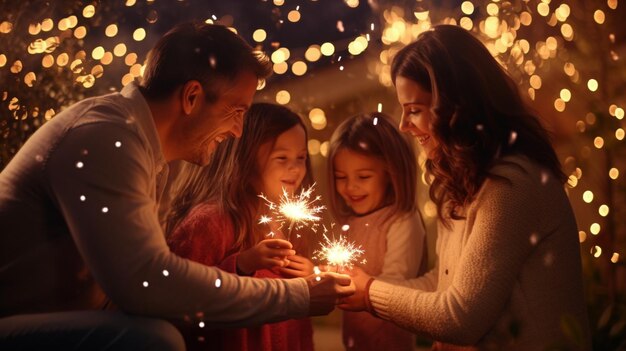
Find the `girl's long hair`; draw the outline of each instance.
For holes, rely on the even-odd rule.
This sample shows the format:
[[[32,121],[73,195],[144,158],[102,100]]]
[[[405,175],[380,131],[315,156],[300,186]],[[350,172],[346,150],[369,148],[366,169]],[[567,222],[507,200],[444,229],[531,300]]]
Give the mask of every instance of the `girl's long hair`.
[[[400,50],[393,60],[391,70],[393,82],[399,76],[415,81],[424,89],[432,93],[431,120],[431,131],[439,144],[426,164],[426,170],[431,182],[430,196],[437,206],[439,219],[447,226],[449,218],[458,219],[462,218],[456,211],[472,201],[487,177],[497,177],[489,173],[494,164],[503,156],[514,154],[522,154],[542,166],[564,184],[567,178],[562,171],[558,158],[549,140],[548,134],[533,111],[523,101],[516,84],[478,39],[462,28],[450,25],[439,25],[419,36],[417,40]]]
[[[417,162],[412,140],[398,131],[393,120],[387,115],[380,113],[355,115],[343,121],[334,131],[330,141],[328,161],[328,167],[330,202],[330,209],[336,219],[343,222],[354,213],[337,192],[334,179],[334,158],[339,150],[344,149],[381,160],[385,165],[385,170],[389,177],[390,183],[383,198],[384,204],[393,206],[387,219],[399,215],[413,213],[416,209],[416,192]]]
[[[166,232],[171,233],[195,205],[206,202],[217,205],[220,211],[232,220],[235,236],[235,251],[247,249],[263,239],[263,233],[257,224],[259,212],[264,204],[258,196],[261,191],[254,186],[260,175],[257,159],[257,154],[261,145],[269,142],[271,147],[282,133],[298,125],[304,129],[306,137],[307,129],[303,121],[297,114],[285,107],[266,103],[254,103],[246,113],[242,136],[238,139],[231,138],[221,143],[214,152],[211,162],[205,167],[196,167],[194,171],[187,172],[184,176],[182,189],[173,200],[171,210],[166,222]],[[310,159],[307,152],[306,163],[306,174],[300,187],[307,187],[312,183]]]

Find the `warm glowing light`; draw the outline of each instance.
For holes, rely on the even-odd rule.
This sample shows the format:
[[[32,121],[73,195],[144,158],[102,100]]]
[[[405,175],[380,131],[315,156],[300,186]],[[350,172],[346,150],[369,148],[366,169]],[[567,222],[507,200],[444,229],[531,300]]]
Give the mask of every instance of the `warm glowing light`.
[[[603,217],[606,217],[608,215],[609,211],[609,207],[605,204],[604,204],[600,206],[598,210],[599,214]]]
[[[566,89],[562,89],[560,92],[560,97],[563,101],[568,102],[569,102],[571,98],[571,94],[570,90]]]
[[[297,22],[301,19],[301,15],[299,11],[295,10],[293,10],[289,12],[287,17],[289,21],[293,23]]]
[[[278,6],[282,6],[284,4],[284,0],[274,0],[273,3],[274,1],[274,5]]]
[[[82,39],[86,37],[87,31],[86,27],[82,26],[78,26],[74,31],[74,36],[78,39]]]
[[[311,122],[312,127],[317,130],[321,130],[325,128],[327,124],[327,119],[323,110],[319,108],[313,108],[309,113],[309,118]]]
[[[460,19],[460,23],[459,23],[461,27],[469,31],[470,30],[473,28],[473,24],[472,20],[468,17],[463,17]]]
[[[136,41],[140,41],[144,40],[146,36],[146,32],[144,28],[137,28],[133,33],[133,39]]]
[[[499,18],[494,16],[489,16],[485,21],[485,34],[486,34],[491,38],[495,38],[499,35],[498,31],[500,23],[500,19]]]
[[[265,30],[261,29],[258,29],[254,31],[253,36],[253,40],[257,42],[262,42],[267,39],[267,34]]]
[[[618,169],[613,167],[613,168],[610,169],[609,173],[609,177],[614,180],[616,180],[619,176],[619,171]]]
[[[491,16],[497,16],[499,12],[499,8],[497,4],[493,3],[489,3],[486,8],[487,9],[487,13]]]
[[[99,47],[94,48],[92,52],[92,58],[96,60],[101,60],[104,55],[105,51],[103,47],[101,46],[97,46]]]
[[[282,62],[273,65],[273,69],[276,74],[284,74],[288,69],[288,65],[286,62]]]
[[[530,86],[535,89],[537,90],[541,88],[542,84],[542,82],[541,77],[540,77],[537,75],[532,75],[529,80]]]
[[[560,98],[557,98],[554,103],[554,105],[555,109],[559,112],[563,112],[564,111],[566,106],[565,101]]]
[[[604,145],[604,140],[603,138],[598,136],[594,140],[594,146],[599,149],[601,149]]]
[[[310,155],[315,155],[319,154],[320,150],[320,146],[321,144],[319,140],[315,139],[310,139],[307,144],[308,151]]]
[[[316,45],[311,45],[306,51],[305,53],[305,57],[308,61],[313,62],[315,62],[319,60],[321,56],[320,46]]]
[[[573,29],[571,25],[567,23],[564,23],[561,27],[561,33],[565,39],[569,41],[573,40],[574,34]]]
[[[323,234],[324,241],[321,245],[321,249],[315,252],[314,256],[321,260],[325,261],[330,266],[335,266],[338,272],[342,271],[345,269],[351,269],[352,267],[364,252],[364,250],[359,246],[352,242],[348,242],[346,238],[341,234],[338,239],[329,239],[327,235]]]
[[[105,35],[110,38],[111,38],[117,35],[117,25],[115,24],[109,24],[104,31],[104,35]]]
[[[597,80],[593,79],[589,79],[587,83],[587,86],[589,90],[593,92],[597,91],[598,87],[598,83]]]
[[[424,21],[428,20],[429,15],[429,11],[417,11],[419,12],[414,12],[414,16],[420,21]]]
[[[273,215],[273,220],[279,223],[281,227],[288,222],[289,224],[287,236],[287,240],[290,240],[291,233],[294,228],[299,229],[308,224],[314,229],[318,224],[317,222],[322,218],[317,215],[326,207],[317,205],[321,199],[321,195],[311,199],[312,194],[314,190],[314,184],[307,189],[303,189],[298,195],[291,195],[287,190],[283,188],[283,192],[278,203],[273,202],[263,194],[259,195],[266,203],[270,211]]]
[[[118,57],[121,57],[125,55],[127,51],[126,45],[123,43],[119,43],[114,47],[113,54]]]
[[[598,235],[601,229],[601,226],[597,223],[592,223],[590,227],[590,232],[594,235]]]
[[[321,52],[324,56],[330,56],[334,54],[335,48],[333,44],[328,42],[326,42],[322,44],[320,48]]]
[[[605,20],[605,14],[601,9],[600,11],[599,9],[594,12],[594,20],[599,24],[603,24]]]
[[[290,94],[289,92],[285,90],[280,90],[276,95],[276,100],[279,104],[283,105],[288,104],[291,98]]]
[[[528,12],[525,11],[520,14],[520,22],[522,25],[529,26],[532,22],[532,15]]]
[[[290,51],[286,48],[280,48],[278,49],[272,53],[271,58],[272,62],[276,64],[284,62],[289,59],[290,55]]]
[[[95,12],[95,7],[92,5],[87,5],[83,10],[82,15],[83,13],[83,17],[88,18],[90,18],[94,16]]]
[[[470,1],[465,1],[461,4],[461,8],[462,12],[466,15],[471,15],[474,11],[474,6],[472,2]]]
[[[301,76],[305,74],[307,70],[307,66],[305,62],[301,61],[297,61],[292,64],[292,72],[297,76]]]
[[[612,256],[610,260],[611,260],[612,263],[617,263],[619,259],[620,254],[615,252]]]
[[[344,0],[344,1],[348,7],[353,8],[354,8],[358,7],[359,3],[359,0]]]
[[[618,128],[615,132],[615,136],[617,140],[623,140],[625,136],[625,132],[624,129],[620,128]]]
[[[607,0],[607,3],[608,7],[614,10],[617,8],[618,2],[617,0]]]
[[[537,6],[537,11],[541,16],[546,17],[549,13],[550,9],[548,4],[544,2],[540,2]]]
[[[625,112],[623,108],[619,107],[618,106],[615,110],[615,117],[620,120],[622,120],[624,118],[625,114]]]
[[[602,251],[601,247],[596,245],[591,250],[591,252],[595,258],[601,257]]]
[[[571,11],[569,6],[566,4],[561,4],[555,11],[555,15],[557,19],[561,22],[562,22],[566,21],[569,16]]]
[[[582,243],[586,240],[587,236],[586,232],[582,231],[579,231],[579,242]]]
[[[592,191],[588,190],[583,193],[583,200],[587,203],[591,203],[593,201],[594,195]]]

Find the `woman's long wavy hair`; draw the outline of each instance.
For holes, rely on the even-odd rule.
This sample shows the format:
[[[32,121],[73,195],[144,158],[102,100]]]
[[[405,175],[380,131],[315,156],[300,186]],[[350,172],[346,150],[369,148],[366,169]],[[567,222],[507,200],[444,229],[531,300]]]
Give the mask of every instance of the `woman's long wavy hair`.
[[[206,167],[197,167],[184,175],[182,189],[174,199],[166,224],[166,233],[171,233],[195,205],[206,202],[217,205],[220,211],[231,219],[234,227],[235,239],[234,251],[241,251],[253,246],[264,238],[262,229],[257,225],[258,217],[264,203],[258,196],[261,191],[256,185],[261,173],[258,167],[257,155],[261,146],[270,142],[270,149],[281,134],[298,125],[304,129],[306,137],[307,129],[299,115],[285,107],[266,103],[254,103],[246,114],[241,138],[237,139],[231,138],[221,143],[214,153],[211,161]],[[310,159],[307,152],[306,165],[306,174],[299,188],[308,187],[312,182]]]
[[[391,68],[393,83],[400,76],[412,80],[432,94],[431,113],[431,132],[439,144],[426,164],[426,172],[431,183],[430,196],[437,206],[439,219],[446,225],[450,224],[447,219],[462,219],[457,210],[471,203],[486,178],[500,178],[490,173],[490,169],[504,156],[514,154],[524,155],[549,171],[564,184],[566,180],[557,156],[549,140],[548,134],[535,114],[523,100],[516,84],[478,39],[462,28],[450,25],[440,25],[420,35],[416,41],[406,46],[395,55]]]
[[[339,150],[344,149],[370,157],[379,158],[385,165],[385,170],[389,177],[390,183],[383,198],[384,205],[391,205],[391,211],[385,221],[396,216],[415,212],[417,207],[416,189],[417,165],[416,157],[412,141],[408,136],[400,133],[391,117],[382,113],[359,114],[344,120],[334,131],[330,141],[328,161],[328,167],[330,202],[330,208],[335,218],[341,222],[345,222],[347,218],[356,215],[338,193],[335,185],[334,172],[334,158]]]

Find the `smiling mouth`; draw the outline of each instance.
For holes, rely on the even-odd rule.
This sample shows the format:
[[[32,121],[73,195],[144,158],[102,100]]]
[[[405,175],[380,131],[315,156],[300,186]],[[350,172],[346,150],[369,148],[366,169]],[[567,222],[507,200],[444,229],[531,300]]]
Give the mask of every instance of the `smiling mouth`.
[[[419,144],[422,145],[423,145],[429,141],[430,137],[429,135],[422,135],[420,136],[415,136],[417,139]]]
[[[348,197],[353,203],[355,202],[359,202],[365,199],[367,195],[362,195],[358,196],[348,196]]]
[[[288,186],[295,186],[296,184],[296,180],[281,180],[282,183]]]

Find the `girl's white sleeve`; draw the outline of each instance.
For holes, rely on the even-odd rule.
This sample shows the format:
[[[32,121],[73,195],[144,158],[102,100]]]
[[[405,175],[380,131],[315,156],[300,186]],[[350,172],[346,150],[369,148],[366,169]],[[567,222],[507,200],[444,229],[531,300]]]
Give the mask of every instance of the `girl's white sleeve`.
[[[391,281],[411,279],[417,276],[426,249],[425,244],[425,230],[420,217],[419,212],[409,216],[404,216],[394,221],[389,228],[386,241],[387,247],[385,254],[382,271],[378,278]]]

